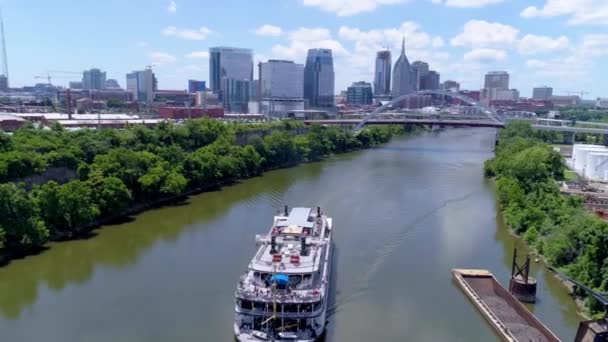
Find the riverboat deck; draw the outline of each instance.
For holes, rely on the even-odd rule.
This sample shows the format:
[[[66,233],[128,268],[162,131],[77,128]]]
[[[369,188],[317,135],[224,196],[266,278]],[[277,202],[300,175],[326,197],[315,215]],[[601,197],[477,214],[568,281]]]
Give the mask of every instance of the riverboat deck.
[[[498,333],[505,341],[514,342],[523,341],[546,342],[561,341],[521,303],[504,288],[500,284],[490,272],[486,270],[454,269],[452,272],[457,283]]]

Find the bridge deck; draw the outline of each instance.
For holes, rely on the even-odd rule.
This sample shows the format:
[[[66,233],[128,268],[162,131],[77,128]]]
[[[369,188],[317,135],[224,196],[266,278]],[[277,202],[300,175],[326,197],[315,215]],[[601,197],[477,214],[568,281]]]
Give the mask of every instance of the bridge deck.
[[[438,119],[371,119],[366,122],[367,125],[395,125],[416,124],[427,125],[450,126],[481,127],[504,128],[505,124],[500,122],[474,120],[462,120],[452,119],[448,120]],[[350,119],[330,119],[328,120],[303,120],[306,125],[312,124],[339,125],[358,125],[362,120]]]

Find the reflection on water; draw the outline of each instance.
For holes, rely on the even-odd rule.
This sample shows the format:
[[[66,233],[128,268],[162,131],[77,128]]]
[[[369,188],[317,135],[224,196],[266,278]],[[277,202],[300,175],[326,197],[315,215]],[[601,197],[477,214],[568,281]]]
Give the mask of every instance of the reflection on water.
[[[128,224],[106,226],[88,239],[52,244],[49,250],[40,255],[14,261],[8,267],[0,268],[0,313],[11,319],[18,319],[23,309],[36,301],[39,286],[44,284],[51,290],[58,291],[70,284],[76,285],[85,283],[90,279],[97,267],[125,268],[135,263],[142,253],[160,241],[170,242],[175,240],[188,229],[194,229],[196,223],[204,223],[226,213],[234,203],[244,202],[252,209],[252,199],[264,195],[270,196],[277,207],[283,203],[280,194],[296,179],[283,172],[271,172],[273,180],[273,188],[268,190],[261,178],[247,180],[247,186],[232,186],[229,191],[219,191],[208,193],[203,196],[195,196],[182,203],[152,211],[137,216]],[[310,164],[309,172],[299,175],[303,177],[313,177],[321,172],[322,163]]]
[[[408,139],[399,139],[382,147],[335,157],[327,161],[274,172],[217,191],[194,196],[181,205],[159,209],[136,216],[132,222],[102,228],[92,239],[54,244],[43,254],[15,261],[0,270],[0,341],[232,341],[233,288],[254,252],[254,236],[266,231],[273,213],[284,205],[322,206],[336,221],[334,257],[327,341],[496,341],[496,336],[451,279],[450,269],[456,267],[489,268],[503,284],[507,284],[513,245],[520,242],[508,234],[497,211],[493,184],[483,178],[482,165],[484,160],[491,157],[495,132],[489,129],[459,129],[431,133]],[[573,303],[559,284],[540,264],[533,264],[533,274],[539,279],[538,304],[531,309],[565,341],[573,336],[578,320]]]

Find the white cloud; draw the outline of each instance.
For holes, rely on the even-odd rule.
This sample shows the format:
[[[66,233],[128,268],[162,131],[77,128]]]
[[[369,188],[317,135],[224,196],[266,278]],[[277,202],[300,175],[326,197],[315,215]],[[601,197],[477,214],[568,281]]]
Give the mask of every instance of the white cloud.
[[[467,52],[464,56],[464,60],[468,62],[491,63],[489,62],[501,61],[506,59],[507,55],[506,51],[498,49],[484,48],[479,48]]]
[[[525,18],[547,17],[566,16],[570,17],[568,23],[572,25],[593,24],[608,24],[608,1],[604,0],[547,0],[543,7],[530,6],[524,9],[520,15]]]
[[[150,60],[153,64],[159,65],[173,63],[177,60],[176,57],[168,53],[162,52],[150,52],[148,56]]]
[[[455,37],[451,39],[451,45],[456,46],[460,46],[476,48],[483,47],[500,47],[509,46],[515,43],[519,32],[519,30],[511,26],[495,22],[489,22],[481,20],[470,20],[465,24],[461,33]]]
[[[596,57],[608,55],[608,34],[590,34],[585,36],[584,36],[582,45],[580,51],[583,56],[588,57]]]
[[[195,64],[189,64],[182,67],[176,68],[177,72],[182,73],[204,72],[208,69],[203,66]]]
[[[553,57],[545,59],[535,58],[526,61],[526,66],[535,77],[542,78],[546,78],[565,85],[574,84],[584,89],[589,89],[594,86],[592,75],[597,74],[603,56],[608,56],[608,34],[590,34],[584,36],[581,42],[571,49],[571,54],[564,56]]]
[[[282,35],[283,32],[281,28],[277,26],[267,24],[260,27],[256,29],[255,34],[261,36],[278,36]]]
[[[432,46],[435,48],[439,48],[444,46],[444,40],[440,37],[436,37],[432,39],[434,40],[433,41]]]
[[[273,57],[294,60],[300,60],[304,59],[307,53],[308,49],[315,48],[323,48],[332,49],[333,57],[350,55],[340,42],[332,38],[331,33],[328,29],[322,28],[308,28],[302,27],[298,29],[290,32],[288,34],[289,43],[287,45],[281,44],[274,45],[271,50]]]
[[[582,81],[588,73],[591,65],[589,62],[579,59],[574,56],[568,56],[566,57],[554,58],[542,60],[540,59],[531,59],[526,62],[526,67],[532,71],[536,77],[540,77],[551,78],[560,81],[574,81],[578,83],[581,79]]]
[[[193,59],[208,59],[209,57],[209,52],[207,51],[193,51],[185,56],[186,58]]]
[[[518,50],[520,54],[527,55],[539,54],[543,53],[559,51],[565,50],[570,47],[570,43],[569,39],[565,36],[561,36],[557,38],[552,38],[552,37],[527,34],[520,41],[518,45]]]
[[[174,26],[168,26],[161,31],[162,35],[169,37],[176,37],[181,39],[192,40],[203,40],[207,38],[212,31],[206,27],[202,27],[198,29],[179,29]]]
[[[432,47],[438,48],[443,46],[444,43],[442,38],[438,36],[433,36],[421,30],[420,26],[414,22],[408,21],[403,23],[398,28],[378,29],[374,29],[367,31],[362,31],[357,28],[353,28],[346,26],[339,27],[338,35],[343,39],[353,41],[357,44],[362,45],[371,46],[375,49],[380,50],[382,45],[388,44],[400,52],[402,39],[405,37],[406,50],[415,49],[422,49]]]
[[[373,12],[378,6],[396,4],[405,2],[408,0],[303,0],[303,4],[306,6],[311,6],[318,7],[323,10],[329,12],[333,12],[340,16],[350,16],[365,12]]]
[[[324,28],[306,28],[302,27],[292,32],[291,31],[289,35],[291,40],[308,41],[312,41],[327,40],[331,38],[331,34],[329,30]]]
[[[432,3],[444,3],[448,7],[471,8],[478,8],[486,6],[501,3],[505,0],[446,0],[443,2],[441,0],[437,0]]]
[[[172,13],[176,13],[177,9],[177,3],[174,1],[170,1],[170,2],[167,8],[168,12]]]

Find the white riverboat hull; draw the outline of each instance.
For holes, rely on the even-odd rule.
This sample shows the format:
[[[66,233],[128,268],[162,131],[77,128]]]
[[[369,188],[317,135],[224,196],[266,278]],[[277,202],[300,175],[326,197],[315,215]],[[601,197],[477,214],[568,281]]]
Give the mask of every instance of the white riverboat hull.
[[[262,341],[283,342],[316,342],[318,338],[310,339],[274,339],[259,337],[254,336],[251,332],[241,332],[237,324],[235,322],[234,327],[234,331],[236,340],[240,342],[258,342]],[[326,326],[322,325],[317,332],[317,336],[321,336],[324,332],[325,327]]]

